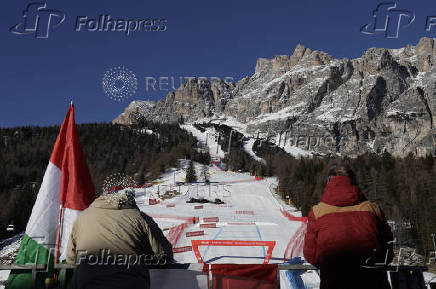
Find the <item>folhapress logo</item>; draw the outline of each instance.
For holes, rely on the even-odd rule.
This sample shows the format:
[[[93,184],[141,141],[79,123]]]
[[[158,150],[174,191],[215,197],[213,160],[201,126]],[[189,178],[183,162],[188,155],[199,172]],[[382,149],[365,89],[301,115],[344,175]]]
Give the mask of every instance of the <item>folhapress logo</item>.
[[[51,27],[56,27],[62,24],[65,20],[65,14],[58,10],[48,9],[46,3],[34,2],[27,5],[27,8],[23,12],[23,18],[22,22],[17,24],[10,28],[10,32],[16,34],[23,35],[30,34],[34,34],[36,38],[48,38]]]
[[[405,18],[407,23],[402,26],[407,26],[414,22],[415,18],[415,14],[413,12],[406,10],[396,9],[397,5],[396,2],[380,3],[373,12],[373,18],[371,22],[361,27],[360,31],[365,34],[375,34],[383,32],[385,33],[385,37],[390,38],[398,38],[400,28],[404,18]]]
[[[163,18],[132,19],[125,19],[119,18],[114,20],[111,15],[102,14],[97,18],[92,18],[85,16],[77,16],[75,31],[80,32],[80,31],[97,32],[124,32],[128,36],[132,34],[132,32],[137,32],[142,31],[149,32],[166,31],[167,29],[166,24],[167,20]]]

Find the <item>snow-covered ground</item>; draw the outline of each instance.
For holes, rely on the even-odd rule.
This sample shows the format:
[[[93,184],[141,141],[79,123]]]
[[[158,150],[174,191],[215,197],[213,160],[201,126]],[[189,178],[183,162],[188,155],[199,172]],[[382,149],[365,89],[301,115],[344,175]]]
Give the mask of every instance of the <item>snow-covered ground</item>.
[[[268,178],[257,181],[247,173],[226,172],[216,167],[209,167],[211,185],[195,184],[178,186],[174,182],[183,182],[186,172],[187,160],[180,160],[178,169],[169,170],[160,177],[152,187],[136,189],[136,199],[139,209],[153,217],[156,222],[176,248],[188,246],[192,246],[191,240],[227,240],[250,241],[276,241],[270,263],[283,263],[284,257],[288,247],[296,247],[292,254],[288,251],[287,256],[297,257],[302,255],[302,248],[303,242],[299,243],[295,240],[290,242],[302,226],[302,222],[291,221],[281,213],[281,209],[297,217],[302,215],[294,208],[289,206],[274,194],[273,189],[277,183],[276,178]],[[260,264],[264,261],[267,247],[257,246],[240,247],[236,246],[204,246],[199,248],[199,252],[204,261],[211,264],[224,263],[253,264]],[[151,274],[152,288],[182,288],[202,288],[207,288],[207,277],[199,271],[175,270],[153,270]],[[308,271],[301,276],[307,288],[319,288],[319,276],[316,271]],[[175,260],[179,263],[198,263],[193,250],[181,253],[175,253]],[[171,237],[172,232],[171,228],[183,224],[191,217],[198,217],[199,222],[194,224],[187,224],[180,232],[178,241]],[[205,198],[212,201],[216,198],[221,199],[225,204],[204,203],[202,209],[195,209],[199,204],[185,202],[191,198]],[[0,251],[0,257],[7,255],[18,249],[19,243],[15,238]],[[206,218],[219,217],[216,228],[200,228]],[[281,276],[281,288],[291,288],[289,278],[283,270]],[[180,194],[168,199],[162,199],[166,191],[180,190]],[[187,237],[186,232],[204,231],[204,236]],[[0,284],[8,278],[9,271],[0,271]],[[197,175],[202,182],[201,173],[202,165],[196,164]],[[436,276],[430,273],[425,273],[425,278],[427,282]],[[155,199],[161,202],[154,205],[149,205],[149,199]]]
[[[203,132],[202,132],[190,124],[185,124],[187,125],[180,125],[181,128],[191,133],[195,137],[196,137],[199,142],[208,148],[211,156],[213,157],[224,158],[224,151],[222,150],[220,145],[215,141],[215,137],[218,137],[218,132],[215,131],[214,128],[208,128]]]
[[[429,283],[436,283],[436,274],[434,274],[429,272],[425,272],[423,273],[424,275],[424,279],[426,284],[428,288],[429,289],[431,289]]]
[[[263,241],[277,241],[270,263],[282,263],[285,251],[289,241],[301,225],[301,222],[291,222],[281,213],[280,208],[292,211],[295,216],[301,214],[273,196],[270,189],[275,185],[276,180],[272,178],[256,181],[254,177],[246,173],[225,172],[215,167],[210,167],[210,181],[214,184],[210,186],[199,184],[180,186],[180,194],[172,199],[162,200],[160,204],[154,205],[148,205],[148,199],[157,197],[159,189],[160,194],[168,190],[179,190],[179,186],[174,186],[174,180],[183,181],[184,171],[174,171],[168,173],[158,180],[161,184],[145,189],[138,189],[141,196],[137,198],[140,209],[151,216],[167,215],[183,217],[199,217],[200,222],[186,228],[185,232],[204,230],[205,235],[194,239],[215,240],[240,240]],[[265,250],[261,247],[211,247],[199,248],[204,261],[214,263],[262,263],[265,257]],[[212,201],[216,198],[221,199],[225,204],[218,205],[210,203],[203,204],[203,209],[194,209],[197,204],[185,203],[190,197],[199,198],[203,197]],[[175,254],[176,260],[181,263],[196,263],[196,259],[192,252]],[[166,218],[155,218],[162,229],[184,222],[182,220]],[[217,228],[200,228],[204,218],[219,217]],[[191,246],[191,238],[187,238],[183,233],[176,247]],[[198,165],[196,169],[199,174],[202,168]],[[171,203],[176,207],[166,207]]]
[[[257,180],[247,173],[226,172],[215,166],[208,166],[211,185],[201,183],[178,186],[178,182],[184,182],[189,160],[179,160],[178,168],[167,170],[152,187],[135,189],[137,203],[140,210],[153,217],[175,248],[188,247],[192,246],[192,240],[205,240],[266,241],[274,241],[275,245],[269,263],[283,263],[285,258],[302,257],[302,249],[304,242],[305,223],[298,221],[292,221],[286,216],[286,212],[300,218],[301,213],[281,200],[274,192],[277,182],[276,177]],[[204,262],[212,264],[222,263],[255,264],[263,263],[267,254],[267,246],[219,246],[208,245],[199,247],[199,253]],[[200,271],[180,270],[151,270],[152,288],[207,288],[207,277]],[[214,139],[214,132],[211,127],[203,133],[191,125],[181,126],[192,133],[202,143],[207,146],[214,158],[224,158],[224,152]],[[319,288],[319,274],[315,271],[308,271],[301,276],[306,288]],[[174,254],[176,262],[198,264],[194,250]],[[19,248],[19,235],[14,239],[10,239],[0,252],[0,257],[7,256]],[[203,203],[205,204],[186,203],[191,198],[203,198],[212,201],[218,198],[225,204]],[[291,288],[291,278],[281,271],[281,288]],[[204,228],[205,218],[219,218],[215,228]],[[261,161],[252,150],[253,141],[249,141],[244,147],[251,156]],[[0,271],[0,289],[7,279],[10,271]],[[195,163],[199,183],[203,181],[201,174],[203,166]],[[187,232],[204,231],[204,236],[186,237]],[[175,197],[168,198],[164,196],[167,191],[179,192]],[[436,276],[426,272],[425,277],[427,282]],[[150,206],[150,199],[158,202]],[[243,131],[243,127],[238,127],[239,132]],[[191,223],[194,218],[199,222]],[[201,204],[202,208],[195,208]],[[299,151],[294,153],[305,154]]]
[[[9,259],[13,258],[13,257],[18,250],[20,243],[21,238],[23,235],[21,232],[20,234],[5,240],[1,243],[0,250],[0,258],[5,258]],[[0,270],[0,289],[3,289],[6,282],[8,278],[10,271],[8,270]]]
[[[256,160],[264,163],[266,161],[254,154],[253,146],[257,137],[247,132],[247,128],[248,124],[239,123],[236,119],[229,117],[221,118],[217,118],[206,118],[195,122],[198,123],[202,123],[207,122],[226,125],[230,127],[234,130],[242,134],[249,139],[249,140],[244,143],[243,147],[246,152]],[[206,143],[206,137],[208,140],[208,147],[211,155],[214,156],[223,157],[224,153],[219,145],[218,154],[216,152],[218,146],[211,135],[217,135],[213,128],[207,128],[205,132],[202,132],[197,129],[191,124],[185,124],[180,127],[192,133],[198,140],[204,144]],[[312,152],[293,145],[282,136],[280,147],[294,157],[311,157],[313,156]],[[279,145],[279,135],[275,135],[275,143]],[[258,137],[265,140],[267,134],[263,133]],[[257,118],[256,120],[260,122]]]
[[[175,182],[184,181],[185,171],[183,167],[187,167],[187,161],[181,161],[180,165],[181,169],[169,171],[156,181],[160,183],[149,188],[137,190],[137,202],[140,209],[154,218],[160,227],[165,230],[167,238],[171,240],[169,228],[179,225],[184,222],[183,218],[198,217],[200,222],[195,224],[188,225],[180,235],[180,239],[172,246],[177,247],[192,246],[191,240],[227,240],[250,241],[276,241],[270,263],[283,263],[284,256],[291,239],[302,225],[302,222],[293,222],[289,220],[281,213],[280,209],[284,209],[296,216],[302,215],[272,194],[272,189],[276,184],[276,178],[270,178],[258,181],[247,173],[225,172],[216,167],[209,167],[211,186],[199,184],[176,186]],[[212,264],[223,263],[252,264],[262,264],[265,258],[268,247],[256,246],[241,247],[237,246],[204,246],[198,248],[204,262]],[[182,253],[175,253],[175,260],[179,263],[198,263],[193,250]],[[154,199],[171,190],[180,190],[180,195],[171,199],[161,200],[160,204],[148,205],[150,198]],[[213,201],[217,198],[221,199],[225,204],[204,203],[202,209],[195,209],[199,204],[185,203],[192,197],[197,198],[204,198]],[[302,276],[308,285],[319,284],[319,278],[316,273],[310,272]],[[200,228],[206,218],[219,217],[216,228]],[[196,278],[200,287],[205,281],[204,277],[190,274],[185,278]],[[186,232],[204,231],[204,236],[186,237]],[[302,256],[302,244],[298,245],[292,256]],[[183,278],[183,274],[176,272],[179,282],[192,282]],[[155,279],[163,282],[164,278],[159,277],[162,272],[157,271],[151,274],[157,274]],[[196,164],[197,176],[201,171],[201,166]],[[282,279],[286,282],[286,275]],[[169,288],[173,288],[166,283]]]
[[[148,188],[136,189],[137,203],[140,210],[153,217],[169,239],[172,232],[169,228],[182,224],[190,217],[199,217],[199,223],[189,225],[179,234],[180,239],[173,243],[174,247],[192,246],[191,240],[227,240],[250,241],[276,241],[270,263],[282,263],[289,242],[302,224],[301,222],[291,222],[280,211],[281,207],[297,216],[301,215],[272,194],[272,188],[276,183],[276,179],[272,178],[256,181],[254,177],[246,173],[225,172],[216,167],[209,167],[211,186],[198,184],[175,186],[175,182],[184,181],[185,171],[188,161],[182,159],[179,163],[180,168],[171,170],[162,175],[157,184]],[[227,247],[213,246],[198,247],[204,262],[215,264],[220,263],[261,264],[265,259],[267,248],[262,246],[248,246],[244,247],[232,246]],[[182,282],[193,282],[185,279],[196,278],[199,283],[200,289],[205,280],[203,275],[191,272],[184,276],[181,272],[174,271],[175,278]],[[179,263],[198,263],[193,250],[182,253],[175,253],[175,260]],[[203,197],[214,202],[216,197],[222,200],[225,204],[204,203],[202,209],[194,209],[198,204],[185,202],[191,197],[198,198]],[[200,228],[205,218],[219,217],[216,228]],[[160,199],[165,191],[180,190],[180,195],[170,199]],[[204,236],[186,237],[186,232],[204,230]],[[19,248],[17,241],[1,253]],[[165,280],[160,278],[162,272],[156,270],[154,280]],[[149,199],[157,199],[161,202],[154,205],[149,205]],[[196,164],[196,170],[200,180],[201,165]],[[1,279],[6,280],[8,272],[1,271]],[[293,254],[301,256],[301,247]]]

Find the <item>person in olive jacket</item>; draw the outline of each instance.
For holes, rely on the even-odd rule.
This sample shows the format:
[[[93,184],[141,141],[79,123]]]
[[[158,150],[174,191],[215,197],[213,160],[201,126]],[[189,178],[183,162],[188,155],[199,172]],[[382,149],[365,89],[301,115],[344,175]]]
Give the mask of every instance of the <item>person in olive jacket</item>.
[[[73,226],[67,248],[67,263],[79,265],[76,274],[76,285],[78,289],[91,288],[150,288],[150,279],[148,269],[149,265],[161,266],[170,264],[173,260],[172,246],[165,237],[155,222],[148,216],[140,211],[136,205],[133,190],[122,189],[105,193],[98,198],[85,210],[79,215]]]

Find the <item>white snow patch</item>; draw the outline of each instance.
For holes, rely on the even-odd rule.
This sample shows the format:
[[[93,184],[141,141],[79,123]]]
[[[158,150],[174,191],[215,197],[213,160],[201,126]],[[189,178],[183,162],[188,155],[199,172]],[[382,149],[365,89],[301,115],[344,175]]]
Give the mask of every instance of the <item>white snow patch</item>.
[[[225,154],[221,147],[215,139],[215,137],[218,137],[218,132],[215,131],[214,128],[207,128],[205,132],[202,132],[190,124],[184,124],[179,126],[181,127],[181,128],[191,133],[196,138],[205,146],[209,149],[209,154],[210,152],[211,157],[215,157],[224,158]]]
[[[434,274],[430,272],[423,272],[424,276],[424,279],[428,289],[431,289],[430,284],[431,283],[436,283],[436,274]]]
[[[254,144],[256,140],[252,138],[245,142],[243,146],[243,147],[246,152],[254,159],[257,161],[261,162],[265,164],[266,163],[265,160],[259,157],[254,153],[253,149],[252,149]]]
[[[287,107],[281,110],[274,113],[261,114],[253,120],[248,123],[251,124],[259,124],[267,121],[271,121],[285,119],[295,115],[298,111],[298,109],[304,108],[306,104],[306,102],[299,102],[299,103],[293,106]]]

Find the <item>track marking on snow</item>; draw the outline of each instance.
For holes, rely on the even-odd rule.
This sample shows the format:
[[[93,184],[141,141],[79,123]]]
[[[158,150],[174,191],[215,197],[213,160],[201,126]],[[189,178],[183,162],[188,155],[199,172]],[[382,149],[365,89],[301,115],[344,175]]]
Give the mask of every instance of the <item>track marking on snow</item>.
[[[218,184],[231,184],[244,183],[249,183],[258,181],[255,179],[244,179],[246,180],[242,180],[228,181],[221,182]]]
[[[262,241],[262,238],[261,233],[258,226],[256,224],[256,230],[260,241]],[[265,247],[262,247],[264,259],[266,256],[266,254]]]
[[[302,223],[299,228],[295,233],[290,239],[286,248],[284,255],[284,262],[295,257],[299,255],[293,253],[296,252],[301,253],[302,247],[304,243],[304,236],[306,232],[307,227],[306,223]],[[291,252],[288,258],[289,249],[292,246]]]
[[[299,229],[301,223],[289,220],[281,210],[292,210],[283,201],[278,199],[272,188],[276,185],[276,180],[269,178],[257,181],[247,173],[229,173],[221,171],[215,167],[209,167],[212,183],[230,182],[232,183],[217,186],[218,190],[212,186],[210,196],[208,187],[198,186],[198,194],[196,184],[191,186],[187,185],[180,187],[181,194],[160,205],[149,206],[147,201],[140,209],[152,217],[157,217],[158,225],[162,228],[170,228],[166,233],[172,229],[171,241],[178,247],[189,246],[192,240],[205,240],[225,242],[231,241],[258,242],[276,241],[273,263],[281,262],[290,237]],[[244,264],[254,261],[247,256],[255,256],[259,258],[268,257],[267,248],[261,245],[262,249],[251,246],[219,246],[212,242],[201,245],[200,251],[210,263],[223,263],[227,262]],[[202,204],[190,204],[186,203],[188,196],[202,196],[210,200],[214,197],[219,198],[226,203],[222,205],[218,205],[209,203],[203,204],[203,210],[194,210],[193,206]],[[191,252],[175,255],[176,262],[189,263],[195,262],[197,256]],[[172,171],[159,178],[163,183],[159,186],[162,192],[162,186],[170,187],[174,182],[174,176],[177,172]],[[301,238],[294,238],[297,244],[291,243],[288,249],[288,255],[294,247],[294,254],[300,251]],[[186,236],[186,232],[204,230],[204,236]],[[182,230],[181,225],[189,220],[193,219],[197,216],[198,221]],[[178,172],[181,176],[188,162],[181,159]],[[159,190],[157,185],[147,189],[147,196],[154,194]],[[216,228],[199,228],[203,223],[216,224]],[[175,207],[166,207],[167,203],[175,204]],[[178,230],[172,228],[180,225]],[[299,214],[294,218],[301,218]],[[195,164],[197,170],[199,165]]]
[[[213,239],[214,240],[216,240],[218,237],[223,231],[224,227],[221,227],[219,231],[217,233]],[[208,245],[203,253],[203,258],[205,258],[208,251],[210,247],[210,245]]]

